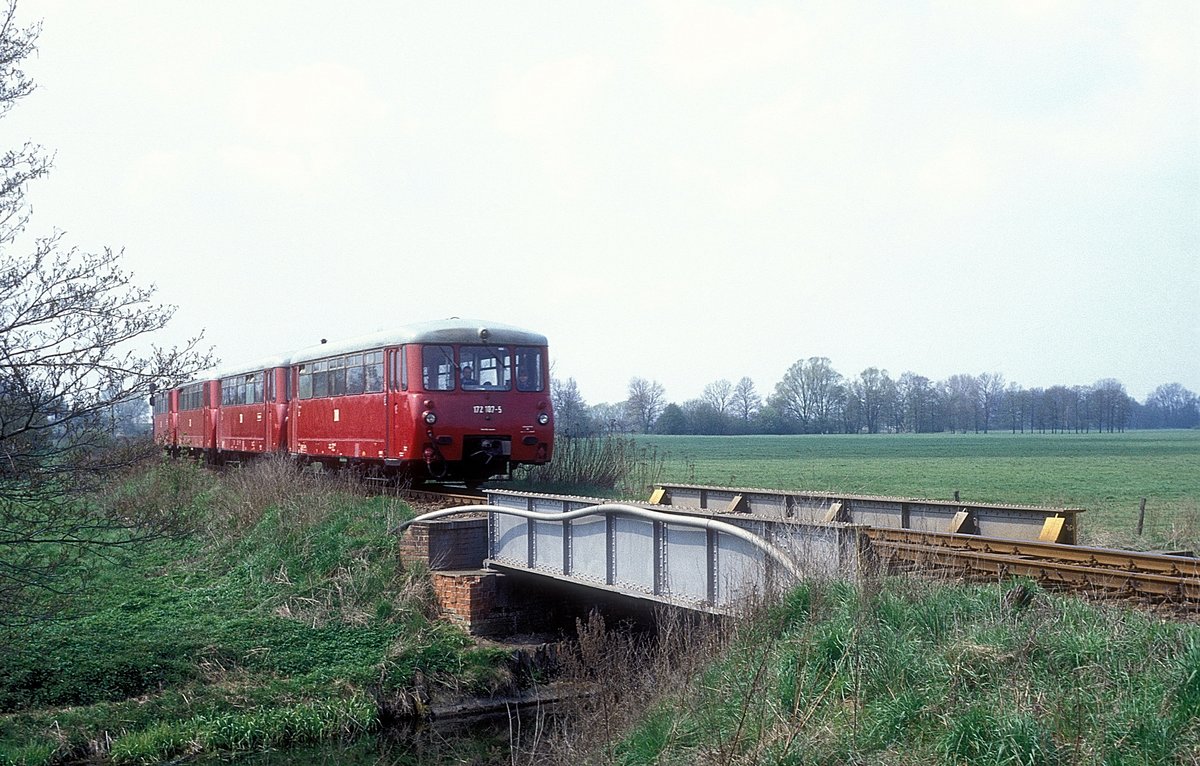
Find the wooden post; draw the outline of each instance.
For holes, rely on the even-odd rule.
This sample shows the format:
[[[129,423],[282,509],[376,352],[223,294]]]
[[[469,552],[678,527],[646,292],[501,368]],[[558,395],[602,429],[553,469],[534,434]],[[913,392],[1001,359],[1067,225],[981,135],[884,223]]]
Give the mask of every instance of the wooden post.
[[[1137,534],[1139,537],[1143,535],[1144,522],[1147,498],[1143,497],[1140,502],[1139,514],[1137,524]]]
[[[953,497],[954,502],[959,502],[960,500],[960,495],[959,490],[954,490]]]

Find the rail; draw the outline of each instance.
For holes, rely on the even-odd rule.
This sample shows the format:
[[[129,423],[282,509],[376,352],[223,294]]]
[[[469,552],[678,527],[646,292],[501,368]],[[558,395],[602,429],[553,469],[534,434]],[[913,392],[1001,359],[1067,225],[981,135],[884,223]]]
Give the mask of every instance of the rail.
[[[1200,560],[1190,557],[1142,552],[948,534],[918,533],[906,530],[866,529],[875,556],[887,563],[901,562],[927,568],[942,568],[964,573],[991,577],[1024,576],[1074,589],[1186,602],[1200,602]]]

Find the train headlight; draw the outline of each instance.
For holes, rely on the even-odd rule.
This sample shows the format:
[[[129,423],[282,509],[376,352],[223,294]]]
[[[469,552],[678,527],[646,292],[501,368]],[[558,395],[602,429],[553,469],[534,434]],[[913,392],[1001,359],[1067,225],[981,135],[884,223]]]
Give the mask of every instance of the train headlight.
[[[437,421],[437,417],[436,413],[429,411],[423,412],[423,420],[429,425],[434,425]]]
[[[539,424],[544,426],[548,424],[550,418],[548,414],[542,411],[537,417],[537,421]]]

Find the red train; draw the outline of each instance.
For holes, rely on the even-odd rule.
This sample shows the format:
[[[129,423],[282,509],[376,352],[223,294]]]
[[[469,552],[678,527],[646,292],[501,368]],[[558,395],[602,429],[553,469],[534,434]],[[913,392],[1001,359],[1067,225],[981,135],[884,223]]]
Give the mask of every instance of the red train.
[[[265,453],[282,452],[334,466],[354,466],[383,476],[402,475],[416,481],[445,480],[475,483],[511,473],[512,467],[547,463],[553,454],[553,412],[549,390],[548,346],[545,336],[510,326],[458,318],[417,324],[340,343],[325,343],[285,356],[207,373],[196,380],[157,394],[152,400],[155,442],[172,452],[194,454],[217,464]]]

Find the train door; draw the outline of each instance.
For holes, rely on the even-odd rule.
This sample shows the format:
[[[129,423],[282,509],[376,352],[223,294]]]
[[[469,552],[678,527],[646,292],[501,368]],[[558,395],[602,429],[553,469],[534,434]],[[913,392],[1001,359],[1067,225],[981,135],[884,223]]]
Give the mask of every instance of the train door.
[[[385,410],[387,418],[385,453],[389,459],[411,460],[411,421],[406,393],[408,388],[407,355],[405,346],[386,350],[386,361],[388,379]]]

